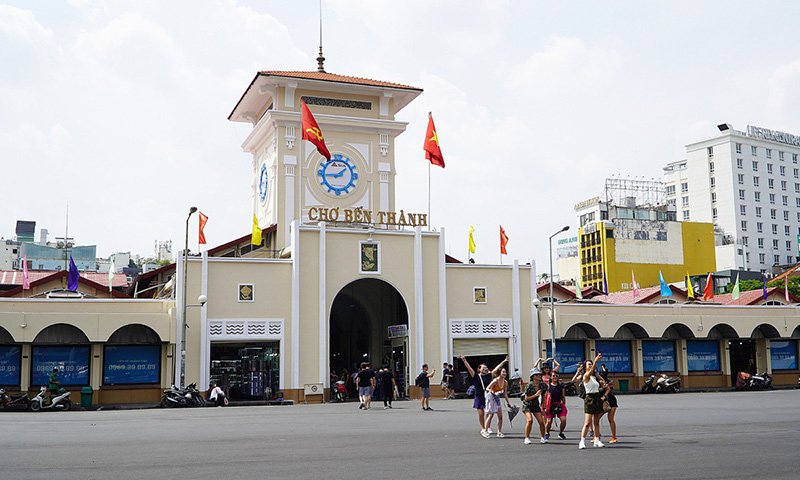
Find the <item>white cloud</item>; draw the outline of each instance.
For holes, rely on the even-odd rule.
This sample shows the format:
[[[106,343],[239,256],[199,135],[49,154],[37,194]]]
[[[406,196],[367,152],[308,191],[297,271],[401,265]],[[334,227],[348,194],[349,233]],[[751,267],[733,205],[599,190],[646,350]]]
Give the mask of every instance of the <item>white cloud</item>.
[[[0,35],[31,45],[37,45],[49,41],[53,36],[53,32],[40,24],[31,11],[7,5],[0,5]]]

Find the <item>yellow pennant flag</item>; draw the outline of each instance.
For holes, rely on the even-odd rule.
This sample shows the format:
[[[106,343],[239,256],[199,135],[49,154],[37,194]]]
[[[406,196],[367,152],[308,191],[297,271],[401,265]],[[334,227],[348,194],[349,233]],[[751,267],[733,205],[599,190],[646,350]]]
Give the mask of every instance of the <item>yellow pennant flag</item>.
[[[260,246],[262,242],[262,231],[259,226],[257,217],[254,213],[251,240],[252,245]]]
[[[470,225],[469,234],[469,244],[468,249],[469,247],[469,252],[474,254],[476,251],[476,247],[473,236],[474,228],[474,226]]]
[[[687,294],[689,298],[695,298],[695,295],[689,274],[688,275],[688,271],[686,277]]]

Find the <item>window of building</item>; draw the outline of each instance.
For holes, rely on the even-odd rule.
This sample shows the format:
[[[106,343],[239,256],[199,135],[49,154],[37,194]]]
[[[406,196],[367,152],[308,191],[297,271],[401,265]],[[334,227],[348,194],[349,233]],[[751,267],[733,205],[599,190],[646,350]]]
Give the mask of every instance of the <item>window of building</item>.
[[[796,193],[800,193],[800,183],[796,183],[794,184],[795,186],[795,191]]]
[[[774,180],[771,178],[769,178],[768,181],[768,188],[770,189],[774,189]]]
[[[742,144],[740,143],[736,143],[735,145],[735,149],[736,153],[741,154],[742,150]]]
[[[681,192],[684,193],[688,192],[688,182],[682,182],[681,185]]]
[[[773,235],[777,235],[778,232],[778,228],[777,224],[772,224],[772,233]]]
[[[755,193],[754,191],[754,198],[756,202],[760,202],[761,200],[760,192],[756,191]]]
[[[771,159],[772,157],[772,149],[767,148],[766,151],[766,158]]]
[[[779,168],[780,174],[781,176],[785,176],[786,169],[785,166],[781,165]]]
[[[712,219],[715,220],[719,217],[718,216],[717,208],[712,208]]]
[[[666,195],[674,195],[675,193],[675,185],[670,185],[666,186]]]
[[[759,253],[759,262],[760,264],[764,264],[765,262],[765,254],[763,253]]]
[[[745,184],[744,183],[744,175],[742,174],[738,174],[738,183],[741,185]]]
[[[687,196],[683,196],[682,199],[682,206],[685,207],[689,206],[689,197]]]
[[[741,189],[739,189],[739,199],[741,200],[745,200],[745,190]]]
[[[744,246],[748,246],[748,237],[746,236],[742,236],[742,243]]]
[[[743,231],[747,231],[747,222],[746,220],[742,220],[741,223],[741,230]]]
[[[757,241],[758,248],[764,248],[764,238],[758,238]]]
[[[777,217],[777,213],[776,209],[770,209],[770,215],[771,219],[775,220]]]
[[[690,218],[689,212],[688,210],[684,210],[683,213],[683,219],[684,221],[688,221]]]
[[[777,239],[773,239],[772,244],[773,244],[773,248],[774,250],[778,250],[779,248],[778,240]]]
[[[752,161],[752,170],[754,171],[758,171],[758,161]]]
[[[769,194],[769,200],[770,204],[775,204],[775,194]]]
[[[796,198],[796,207],[799,208],[800,208],[800,197]]]
[[[762,215],[762,208],[758,206],[756,206],[755,209],[755,215],[760,218]]]
[[[710,173],[714,173],[714,162],[712,161],[713,162],[709,162],[709,169]]]
[[[774,264],[777,265],[779,264],[780,260],[779,261],[780,256],[776,254],[773,258],[774,258]]]
[[[753,179],[753,184],[755,187],[759,187],[759,182],[760,180],[758,176],[755,176]]]
[[[791,255],[787,255],[787,264],[791,264],[795,262],[793,262],[793,257]]]
[[[717,202],[717,197],[716,192],[711,192],[711,198],[712,204]]]
[[[784,159],[784,153],[783,151],[779,151],[779,159],[780,161],[784,161],[785,157]]]
[[[791,251],[792,249],[792,244],[790,240],[786,240],[788,241],[785,241],[786,251]]]
[[[713,158],[714,154],[713,150],[713,146],[709,147],[707,147],[707,152],[708,158]]]
[[[757,233],[763,233],[763,223],[761,222],[757,222],[756,227],[757,225]]]
[[[786,191],[787,189],[787,182],[785,180],[781,180],[781,189],[782,191]]]
[[[674,199],[667,199],[667,204],[675,206],[676,204],[676,199],[672,198]]]
[[[751,146],[751,154],[752,156],[756,156],[757,154],[757,147],[755,146]]]
[[[794,168],[793,171],[793,177],[796,178],[800,178],[800,169],[796,168]]]
[[[710,177],[710,184],[711,188],[714,188],[715,186],[715,179],[714,177]]]
[[[743,169],[743,159],[739,158],[736,159],[737,167],[739,169]]]
[[[767,165],[767,172],[768,174],[772,174],[773,172],[773,165],[769,163]]]
[[[788,196],[784,195],[782,195],[782,203],[784,206],[788,206]]]
[[[746,205],[742,204],[741,206],[740,204],[740,214],[742,215],[746,215]]]
[[[792,160],[793,164],[797,164],[798,162],[798,154],[792,154]]]
[[[789,221],[789,211],[784,210],[783,213],[784,221]]]

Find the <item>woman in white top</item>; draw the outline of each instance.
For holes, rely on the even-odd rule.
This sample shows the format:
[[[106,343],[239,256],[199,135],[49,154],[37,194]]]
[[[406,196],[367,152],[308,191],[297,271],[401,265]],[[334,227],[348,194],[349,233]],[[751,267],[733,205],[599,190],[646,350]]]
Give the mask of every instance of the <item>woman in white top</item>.
[[[595,367],[597,363],[602,358],[602,354],[598,353],[594,361],[586,361],[582,379],[586,393],[584,409],[585,419],[581,434],[579,445],[579,449],[585,449],[586,447],[584,439],[589,429],[593,429],[593,447],[603,447],[604,445],[600,440],[600,427],[599,423],[603,413],[603,401],[601,397],[601,381],[598,380],[595,374]]]

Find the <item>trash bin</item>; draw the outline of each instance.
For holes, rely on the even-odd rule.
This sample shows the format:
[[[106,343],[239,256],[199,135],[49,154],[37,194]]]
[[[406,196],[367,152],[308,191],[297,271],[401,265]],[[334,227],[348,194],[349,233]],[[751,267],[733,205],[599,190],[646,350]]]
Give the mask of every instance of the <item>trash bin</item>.
[[[619,383],[619,388],[621,392],[628,392],[629,388],[629,380],[627,379],[621,379],[617,382]]]
[[[92,404],[93,396],[93,391],[91,387],[87,386],[81,388],[81,397],[80,404],[82,408],[86,409],[90,409]]]

